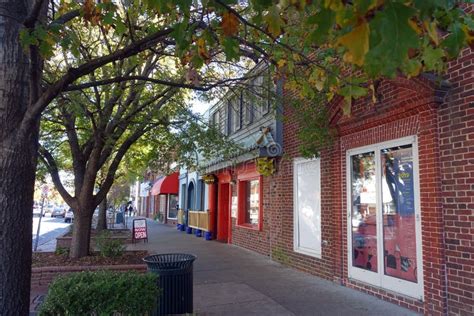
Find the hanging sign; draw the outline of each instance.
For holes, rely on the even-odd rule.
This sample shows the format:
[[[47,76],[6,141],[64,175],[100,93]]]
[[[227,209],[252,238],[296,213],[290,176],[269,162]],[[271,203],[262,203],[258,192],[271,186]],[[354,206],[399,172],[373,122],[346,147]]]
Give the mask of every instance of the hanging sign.
[[[142,218],[143,219],[134,219],[133,221],[132,240],[132,241],[144,239],[147,243],[148,242],[147,231],[146,219]]]

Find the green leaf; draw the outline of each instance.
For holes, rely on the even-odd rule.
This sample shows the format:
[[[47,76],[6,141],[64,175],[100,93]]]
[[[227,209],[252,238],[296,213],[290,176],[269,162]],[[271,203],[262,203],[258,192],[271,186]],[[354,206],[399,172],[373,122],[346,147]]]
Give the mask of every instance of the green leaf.
[[[268,32],[273,35],[271,36],[278,37],[282,32],[282,27],[284,23],[280,16],[280,12],[279,8],[275,5],[269,9],[268,13],[264,16],[264,20],[265,20],[267,24]]]
[[[229,37],[225,37],[222,43],[224,50],[224,52],[228,61],[234,60],[238,60],[239,58],[239,45],[238,41],[234,39]]]
[[[448,1],[442,0],[414,0],[413,3],[414,7],[418,9],[420,12],[420,16],[423,18],[432,16],[434,11],[438,8],[448,9],[449,7]]]
[[[367,95],[368,89],[354,84],[350,84],[352,85],[347,85],[341,88],[338,92],[341,96],[347,97],[354,98],[362,97]]]
[[[418,76],[422,68],[422,65],[420,61],[415,59],[408,59],[402,66],[402,71],[410,77],[414,77]]]
[[[105,14],[102,20],[105,25],[112,25],[114,22],[114,17],[113,19],[114,14],[113,12],[109,12]]]
[[[38,40],[29,29],[22,29],[20,32],[20,41],[23,47],[27,47],[31,45],[36,45],[38,44]]]
[[[450,58],[455,58],[459,53],[462,47],[464,46],[466,38],[465,34],[460,24],[456,23],[450,27],[450,31],[451,33],[441,44],[441,46],[445,48]]]
[[[315,15],[311,16],[306,20],[309,25],[317,25],[317,29],[310,33],[309,39],[310,43],[314,43],[320,45],[326,41],[328,37],[329,33],[333,26],[335,21],[335,13],[331,10],[323,8]]]
[[[123,35],[127,30],[127,28],[124,22],[119,18],[115,20],[115,32],[119,35]]]
[[[260,12],[266,9],[272,5],[274,1],[270,0],[251,0],[252,7],[257,11]]]
[[[187,28],[188,24],[185,22],[181,22],[183,23],[176,23],[172,32],[170,35],[175,39],[178,47],[181,50],[185,49],[189,44],[189,42],[187,39],[188,35],[187,32]]]
[[[417,12],[413,9],[400,3],[394,3],[390,2],[384,8],[384,10],[378,12],[370,23],[370,49],[365,57],[366,65],[365,69],[370,76],[374,76],[383,75],[391,77],[395,76],[397,68],[402,66],[408,57],[408,50],[411,48],[415,49],[419,47],[419,38],[415,31],[409,24],[409,19]]]
[[[434,71],[441,72],[443,69],[443,58],[445,55],[444,51],[440,48],[434,48],[430,45],[427,45],[424,50],[422,56],[423,62],[427,71]]]

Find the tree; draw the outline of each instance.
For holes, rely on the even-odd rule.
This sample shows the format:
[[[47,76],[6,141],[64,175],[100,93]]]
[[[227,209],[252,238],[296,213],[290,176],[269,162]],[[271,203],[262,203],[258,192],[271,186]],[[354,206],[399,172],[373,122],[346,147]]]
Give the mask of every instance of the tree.
[[[0,258],[0,309],[6,314],[26,314],[28,310],[31,254],[31,212],[38,144],[39,122],[42,113],[50,103],[79,79],[85,79],[100,67],[131,58],[144,51],[178,57],[181,62],[177,66],[185,76],[185,81],[150,80],[171,87],[206,91],[220,83],[232,83],[240,78],[224,68],[229,62],[247,58],[257,61],[264,59],[269,61],[277,78],[285,78],[288,88],[300,92],[302,97],[310,97],[318,92],[326,94],[328,99],[338,94],[346,99],[346,113],[350,113],[351,98],[364,95],[373,90],[371,81],[381,77],[401,74],[413,76],[427,70],[442,71],[447,59],[454,58],[467,43],[472,44],[472,20],[457,1],[416,1],[409,2],[392,0],[318,1],[286,1],[250,0],[247,6],[239,6],[236,1],[144,0],[114,2],[107,0],[97,2],[88,0],[78,3],[74,1],[3,0],[0,19],[0,175],[2,182],[0,189],[0,242],[2,254]],[[67,69],[53,81],[47,81],[43,71],[44,60],[60,55],[78,55],[81,39],[74,35],[74,25],[82,25],[116,38],[109,49],[100,51],[93,57]],[[131,80],[150,81],[140,76],[116,76],[112,73],[110,78],[79,83],[90,87]],[[344,69],[359,76],[348,76],[338,69]]]
[[[39,151],[41,160],[50,173],[55,186],[63,198],[74,210],[75,220],[70,251],[72,259],[89,255],[90,234],[93,212],[100,203],[103,212],[106,197],[116,177],[121,162],[134,144],[145,134],[155,134],[154,141],[147,146],[161,155],[175,149],[176,144],[170,141],[170,133],[180,139],[180,134],[194,127],[192,135],[186,133],[186,139],[192,141],[196,146],[204,141],[208,132],[205,125],[201,125],[189,112],[184,103],[186,95],[176,88],[153,83],[144,83],[138,80],[111,83],[106,86],[83,87],[79,84],[62,93],[43,114]],[[162,65],[166,65],[169,58],[152,53],[142,54],[141,58],[115,63],[94,72],[90,75],[92,80],[104,80],[112,75],[118,76],[137,76],[145,78],[166,78],[170,80],[169,68],[161,69]],[[86,60],[93,54],[93,50],[100,46],[94,36],[88,33],[88,39],[81,41],[81,57]],[[74,184],[70,194],[62,182],[59,175],[59,170],[70,171],[74,176]],[[206,152],[216,152],[207,148]],[[139,157],[145,162],[147,157]]]

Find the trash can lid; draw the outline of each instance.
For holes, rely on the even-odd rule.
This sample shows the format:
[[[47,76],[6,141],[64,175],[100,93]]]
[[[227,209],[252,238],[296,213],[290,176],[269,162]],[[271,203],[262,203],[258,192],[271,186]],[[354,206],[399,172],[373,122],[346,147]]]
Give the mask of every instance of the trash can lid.
[[[190,266],[197,257],[191,254],[175,253],[168,253],[164,254],[156,254],[147,256],[142,260],[150,267],[156,269],[156,268],[161,269],[171,269],[186,268]]]

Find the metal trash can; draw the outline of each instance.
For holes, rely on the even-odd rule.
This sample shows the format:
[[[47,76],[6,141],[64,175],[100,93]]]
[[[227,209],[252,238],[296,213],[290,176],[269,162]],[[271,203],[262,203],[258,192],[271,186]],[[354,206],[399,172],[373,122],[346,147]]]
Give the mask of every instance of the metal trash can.
[[[154,315],[183,314],[188,313],[193,313],[193,263],[197,256],[189,254],[172,253],[170,254],[159,254],[147,256],[143,260],[147,265],[148,271],[159,275],[158,281],[158,285],[161,291],[156,310]]]

